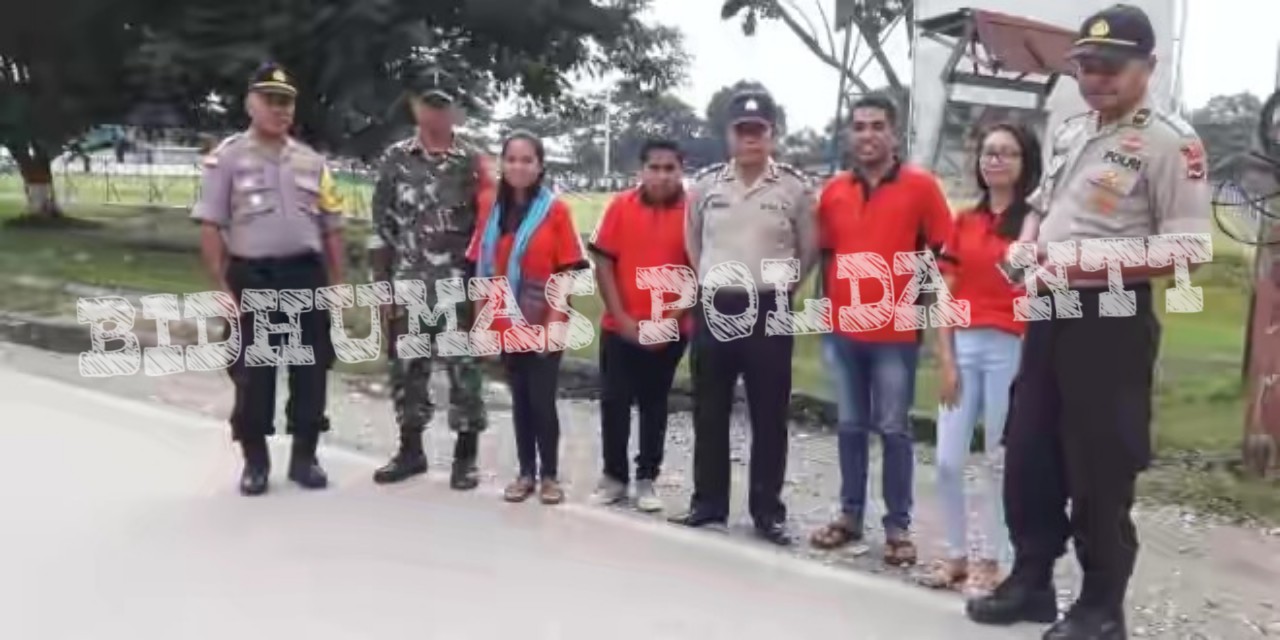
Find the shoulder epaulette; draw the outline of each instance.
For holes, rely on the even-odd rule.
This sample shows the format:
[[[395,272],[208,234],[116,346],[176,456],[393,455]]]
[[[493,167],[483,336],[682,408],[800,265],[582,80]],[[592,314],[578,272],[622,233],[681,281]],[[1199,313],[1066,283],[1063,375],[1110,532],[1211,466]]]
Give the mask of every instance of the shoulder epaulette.
[[[1093,115],[1093,111],[1085,111],[1066,117],[1063,121],[1063,125],[1070,123],[1075,123],[1075,121],[1085,118],[1087,118]]]
[[[795,166],[787,163],[778,162],[776,165],[779,171],[792,176],[806,183],[811,182],[813,179],[811,175]]]
[[[219,157],[229,146],[243,138],[243,133],[236,133],[224,139],[207,154],[203,157],[202,162],[205,167],[218,167]]]
[[[1199,137],[1193,126],[1184,119],[1175,114],[1167,113],[1162,111],[1155,112],[1156,119],[1175,131],[1181,137],[1186,138]]]
[[[701,180],[711,175],[720,173],[727,167],[727,163],[722,162],[710,165],[698,171],[694,176],[694,180]]]
[[[304,153],[315,156],[324,157],[322,154],[313,147],[306,143],[295,138],[296,139],[292,139],[293,144]]]

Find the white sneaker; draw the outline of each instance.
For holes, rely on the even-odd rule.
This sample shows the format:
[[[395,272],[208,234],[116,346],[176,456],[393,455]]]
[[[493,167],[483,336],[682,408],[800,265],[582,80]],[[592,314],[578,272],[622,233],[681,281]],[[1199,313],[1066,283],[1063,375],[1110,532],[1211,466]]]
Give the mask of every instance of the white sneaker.
[[[636,506],[639,511],[647,513],[656,513],[662,511],[665,505],[661,498],[657,494],[652,480],[643,480],[636,483],[635,498]]]
[[[626,485],[611,478],[606,477],[601,479],[595,492],[592,498],[593,502],[599,505],[606,506],[618,504],[627,498],[627,487]]]

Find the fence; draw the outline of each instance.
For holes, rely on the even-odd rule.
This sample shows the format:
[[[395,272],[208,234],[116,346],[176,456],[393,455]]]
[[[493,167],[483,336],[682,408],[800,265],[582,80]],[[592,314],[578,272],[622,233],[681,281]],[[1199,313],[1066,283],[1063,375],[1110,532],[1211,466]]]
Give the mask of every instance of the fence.
[[[56,196],[62,205],[108,205],[182,209],[186,210],[194,206],[200,195],[201,169],[198,155],[193,154],[185,163],[180,155],[168,154],[158,162],[148,163],[143,159],[128,158],[123,163],[110,154],[95,154],[88,156],[65,156],[54,161],[53,171]],[[337,162],[331,164],[338,190],[345,203],[347,216],[367,219],[370,215],[370,201],[372,193],[372,175],[367,168],[355,162]],[[21,178],[15,171],[0,174],[0,194],[20,198],[23,191]]]

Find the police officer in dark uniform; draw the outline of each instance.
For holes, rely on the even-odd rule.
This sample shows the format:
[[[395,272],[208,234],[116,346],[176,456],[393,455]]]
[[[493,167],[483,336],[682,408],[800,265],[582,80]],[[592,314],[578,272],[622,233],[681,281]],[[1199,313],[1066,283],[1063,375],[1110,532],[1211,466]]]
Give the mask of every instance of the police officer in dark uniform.
[[[1029,323],[1006,431],[1005,511],[1015,552],[1014,571],[990,596],[969,602],[968,615],[977,622],[1002,625],[1020,621],[1053,622],[1057,616],[1053,569],[1071,537],[1084,576],[1080,597],[1067,615],[1044,635],[1045,640],[1125,639],[1124,599],[1139,547],[1131,515],[1137,475],[1149,464],[1153,372],[1160,336],[1149,279],[1170,274],[1174,267],[1125,266],[1122,271],[1132,315],[1103,314],[1108,274],[1083,265],[1064,268],[1069,287],[1078,293],[1080,317],[1060,317],[1056,298],[1051,318]],[[1050,243],[1093,240],[1210,233],[1210,200],[1203,145],[1187,122],[1151,103],[1147,90],[1155,65],[1153,27],[1143,10],[1119,4],[1086,20],[1072,52],[1082,93],[1093,110],[1066,121],[1053,137],[1052,156],[1040,189],[1031,196],[1034,239],[1043,257]]]
[[[818,259],[813,181],[799,171],[772,159],[778,110],[770,94],[762,91],[744,91],[734,96],[729,105],[731,161],[706,168],[696,178],[687,198],[685,233],[686,250],[703,287],[702,298],[713,303],[712,312],[699,305],[691,361],[695,390],[694,494],[688,512],[671,519],[681,525],[698,528],[724,526],[730,511],[730,429],[734,392],[739,376],[745,384],[752,431],[749,506],[758,537],[776,545],[789,545],[794,540],[786,525],[786,509],[780,496],[784,486],[788,443],[787,435],[794,336],[765,334],[767,316],[778,309],[776,286],[763,280],[763,259],[798,259],[801,281]],[[755,297],[758,302],[756,321],[749,334],[737,340],[723,340],[712,331],[713,313],[735,316],[744,313]],[[753,295],[736,282],[709,292],[707,279],[720,264],[745,263],[750,276]],[[788,302],[794,291],[786,291]]]
[[[281,290],[302,290],[314,295],[315,289],[342,282],[341,202],[323,156],[288,135],[293,121],[297,91],[293,78],[280,66],[266,63],[251,78],[245,105],[252,121],[249,130],[226,139],[205,158],[200,199],[192,214],[202,225],[202,256],[212,277],[240,306],[241,351],[229,370],[236,389],[231,419],[232,435],[242,448],[245,464],[239,488],[244,495],[258,495],[267,491],[270,465],[267,437],[274,433],[276,365],[250,366],[249,361],[262,359],[266,352],[253,348],[256,312],[249,311],[243,293],[247,290],[268,290],[280,298]],[[326,488],[327,477],[315,458],[320,434],[329,428],[325,415],[327,371],[334,360],[328,312],[314,309],[298,313],[302,345],[311,347],[314,364],[289,364],[289,398],[287,408],[287,431],[294,436],[288,478],[307,489]],[[282,325],[290,321],[284,312],[270,311],[265,321]],[[278,355],[286,335],[272,332],[267,339]]]

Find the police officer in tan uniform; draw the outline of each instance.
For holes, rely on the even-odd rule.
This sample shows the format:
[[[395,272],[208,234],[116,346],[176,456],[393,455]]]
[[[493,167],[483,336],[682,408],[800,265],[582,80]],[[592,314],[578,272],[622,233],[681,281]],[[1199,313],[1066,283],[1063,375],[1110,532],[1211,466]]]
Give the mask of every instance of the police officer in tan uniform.
[[[1130,514],[1137,475],[1149,465],[1153,371],[1160,337],[1149,280],[1172,273],[1173,268],[1123,267],[1124,288],[1135,296],[1136,313],[1100,316],[1100,298],[1108,289],[1106,273],[1076,266],[1064,269],[1070,288],[1079,292],[1081,318],[1059,318],[1056,304],[1050,319],[1029,323],[1006,432],[1005,510],[1016,557],[1012,573],[991,596],[969,602],[968,615],[978,623],[1054,622],[1057,616],[1052,568],[1071,538],[1084,576],[1080,596],[1066,616],[1043,635],[1048,640],[1126,638],[1123,600],[1139,547]],[[1119,4],[1086,20],[1071,54],[1082,93],[1093,111],[1067,121],[1052,138],[1052,156],[1041,189],[1031,197],[1040,224],[1023,236],[1038,243],[1042,258],[1050,243],[1110,238],[1143,238],[1171,234],[1209,234],[1210,199],[1203,146],[1189,124],[1151,104],[1147,88],[1155,66],[1153,29],[1147,15],[1135,7]]]
[[[290,75],[278,65],[266,64],[251,79],[246,104],[252,123],[248,131],[229,137],[205,158],[200,199],[192,214],[202,225],[202,253],[208,270],[221,289],[241,304],[240,328],[241,350],[230,371],[236,389],[231,421],[232,435],[242,448],[245,464],[239,487],[243,495],[258,495],[267,491],[270,466],[267,437],[274,433],[276,366],[248,366],[245,355],[254,339],[254,313],[247,310],[241,293],[246,290],[313,290],[342,282],[341,203],[323,156],[288,135],[293,119],[297,89]],[[305,488],[316,489],[327,487],[327,477],[315,458],[318,438],[329,427],[325,416],[327,372],[334,358],[327,312],[312,307],[299,315],[302,345],[313,347],[314,364],[289,364],[289,398],[287,408],[287,429],[294,437],[288,477]],[[283,312],[266,312],[268,322],[284,324],[288,319]],[[284,334],[269,335],[271,346],[283,344]]]
[[[765,283],[761,275],[761,259],[800,259],[802,281],[817,259],[815,198],[811,180],[796,170],[771,160],[777,110],[771,95],[761,91],[747,91],[734,96],[729,106],[732,161],[705,169],[695,180],[687,200],[685,238],[689,257],[703,286],[715,266],[734,261],[747,265],[758,300],[756,323],[741,339],[725,340],[712,333],[704,306],[699,304],[691,360],[695,391],[694,492],[689,511],[672,521],[691,527],[723,526],[728,518],[730,493],[730,421],[738,377],[745,383],[752,431],[749,507],[759,537],[782,546],[792,542],[781,497],[786,471],[793,335],[765,335],[766,317],[777,308],[774,284]],[[741,285],[730,285],[710,294],[715,309],[725,315],[739,315],[748,308],[750,297]]]

